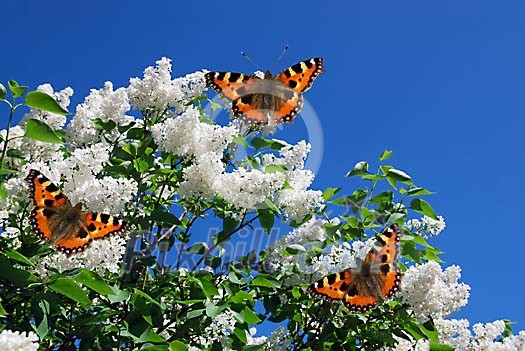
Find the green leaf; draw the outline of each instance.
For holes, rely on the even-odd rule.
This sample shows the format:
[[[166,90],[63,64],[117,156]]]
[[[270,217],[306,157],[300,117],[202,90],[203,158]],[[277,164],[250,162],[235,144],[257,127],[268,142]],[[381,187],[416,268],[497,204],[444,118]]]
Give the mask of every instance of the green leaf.
[[[33,91],[26,94],[25,105],[27,106],[60,115],[66,115],[70,112],[64,109],[49,95],[41,91]]]
[[[103,121],[103,120],[99,118],[95,118],[94,120],[93,118],[93,123],[98,127],[106,131],[110,131],[114,129],[117,125],[114,121],[110,119],[106,121]]]
[[[68,278],[60,277],[56,281],[49,285],[49,288],[69,298],[78,303],[87,305],[91,303],[91,301],[88,297],[85,291],[76,283],[72,279]]]
[[[235,136],[232,140],[233,142],[237,144],[245,147],[249,147],[249,145],[244,137],[240,136]]]
[[[247,339],[246,332],[245,330],[238,327],[235,327],[233,332],[238,339],[245,344],[247,343]]]
[[[409,196],[414,196],[427,195],[434,194],[434,193],[430,191],[423,188],[417,187],[416,187],[408,190],[407,193]]]
[[[324,190],[322,197],[324,202],[326,202],[330,200],[336,194],[342,189],[340,188],[328,188]]]
[[[384,202],[388,203],[392,202],[394,196],[393,192],[389,191],[385,191],[373,197],[370,201],[371,203],[375,204],[386,203]]]
[[[288,170],[288,169],[285,165],[281,165],[271,164],[272,165],[267,165],[265,168],[265,173],[269,173],[284,172]]]
[[[177,340],[175,340],[169,344],[169,350],[172,351],[186,351],[188,350],[188,346],[182,342]]]
[[[210,302],[207,302],[206,305],[206,315],[212,318],[219,314],[221,311],[221,309],[217,306]]]
[[[160,308],[162,309],[162,307],[160,303],[155,300],[150,296],[146,293],[134,287],[133,292],[136,294],[142,297],[143,297]]]
[[[202,255],[208,251],[208,246],[206,242],[199,242],[195,244],[187,249],[187,251],[193,253]]]
[[[206,275],[207,276],[198,278],[199,285],[201,286],[202,290],[207,297],[212,298],[217,295],[219,294],[219,292],[217,288],[212,281],[208,280],[210,276]]]
[[[257,210],[257,212],[259,216],[259,221],[266,233],[270,233],[271,229],[273,228],[274,222],[274,215],[273,211],[265,210]]]
[[[270,146],[272,142],[269,140],[262,138],[258,137],[251,139],[251,144],[257,149],[259,149]]]
[[[26,257],[17,251],[9,250],[4,253],[6,256],[15,260],[26,265],[33,266],[35,266],[35,264],[30,260]]]
[[[411,182],[411,178],[409,175],[402,171],[394,168],[390,168],[387,173],[387,177],[390,177],[398,181],[400,181],[406,183]]]
[[[241,322],[244,322],[250,324],[257,324],[262,321],[261,320],[253,310],[247,306],[240,312],[240,314],[242,318]]]
[[[19,269],[14,267],[11,262],[3,257],[0,257],[0,279],[6,280],[12,283],[13,285],[21,287],[27,287],[30,283],[38,281],[38,279],[28,271],[25,269]]]
[[[448,345],[435,343],[434,342],[430,342],[429,346],[429,350],[432,351],[452,351],[457,350],[453,347]]]
[[[277,281],[270,276],[265,274],[260,274],[252,280],[250,284],[250,285],[254,286],[258,286],[274,288],[279,288],[282,284],[278,281]]]
[[[27,89],[29,87],[25,86],[19,86],[19,85],[16,81],[12,80],[9,80],[8,82],[8,86],[10,91],[14,98],[17,98],[23,95]]]
[[[4,100],[6,96],[7,91],[6,90],[5,86],[4,85],[0,83],[0,100]]]
[[[279,213],[280,212],[278,208],[270,199],[266,198],[264,201],[264,202],[268,207],[269,209],[275,213]]]
[[[5,318],[7,315],[7,313],[2,305],[0,303],[0,318]]]
[[[25,159],[25,155],[23,151],[16,149],[10,149],[6,151],[6,156],[10,158],[15,158],[23,160]],[[12,173],[14,172],[9,172]]]
[[[39,120],[30,118],[26,120],[26,128],[24,137],[36,140],[45,142],[58,144],[62,144],[63,142],[56,134],[52,128],[51,128],[45,123]]]
[[[113,295],[114,293],[113,289],[97,274],[93,272],[86,269],[81,269],[80,273],[75,277],[75,280],[85,286],[103,296]]]
[[[393,151],[391,150],[384,150],[382,154],[381,154],[379,159],[381,160],[379,161],[383,161],[391,157],[393,153]]]
[[[161,223],[173,225],[181,225],[180,221],[176,216],[169,212],[166,212],[163,208],[159,206],[152,212],[151,216],[157,223]]]
[[[287,255],[296,255],[300,253],[306,252],[306,248],[303,246],[299,244],[292,244],[288,246],[287,246],[284,251]]]
[[[212,102],[211,107],[213,111],[215,111],[222,108],[223,107],[219,104],[215,102]]]
[[[346,177],[350,177],[352,176],[366,174],[368,171],[368,163],[365,161],[361,161],[357,163],[354,166],[353,170],[347,173],[346,176]]]
[[[433,209],[430,204],[429,204],[425,201],[421,199],[413,199],[410,205],[410,208],[429,217],[433,219],[438,220],[438,219]]]
[[[37,314],[37,318],[35,318],[35,324],[31,324],[33,328],[41,340],[43,340],[49,331],[48,321],[48,317],[50,310],[49,302],[46,300],[41,300],[37,303],[40,310]]]

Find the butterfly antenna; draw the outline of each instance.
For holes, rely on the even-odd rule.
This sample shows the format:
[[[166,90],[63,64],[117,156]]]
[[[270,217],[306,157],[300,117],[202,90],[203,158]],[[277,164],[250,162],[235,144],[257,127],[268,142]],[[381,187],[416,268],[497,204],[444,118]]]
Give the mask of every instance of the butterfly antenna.
[[[251,59],[246,53],[241,51],[241,55],[244,57],[258,69],[261,70],[260,66]]]
[[[278,63],[286,53],[288,49],[288,44],[285,44],[285,46],[283,50],[277,59],[274,65]]]

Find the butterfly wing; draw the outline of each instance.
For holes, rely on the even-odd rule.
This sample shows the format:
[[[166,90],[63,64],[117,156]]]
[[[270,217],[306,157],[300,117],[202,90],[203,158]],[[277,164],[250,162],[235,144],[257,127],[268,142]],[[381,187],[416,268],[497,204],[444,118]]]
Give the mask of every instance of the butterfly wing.
[[[288,88],[286,89],[275,89],[278,91],[274,94],[263,94],[257,93],[244,95],[232,102],[232,107],[233,115],[237,118],[248,124],[255,125],[267,125],[270,119],[272,124],[292,123],[294,119],[303,106],[303,99],[302,94]],[[271,82],[271,83],[281,85],[281,83]]]
[[[43,240],[48,242],[56,240],[54,244],[55,249],[69,255],[80,252],[86,249],[94,239],[99,239],[114,234],[122,234],[125,230],[126,222],[106,214],[88,213],[81,211],[80,205],[73,207],[70,202],[49,179],[36,170],[31,170],[25,180],[29,185],[31,197],[35,205],[30,214],[30,221],[33,232]]]
[[[106,214],[96,213],[84,213],[84,221],[83,225],[79,225],[74,235],[58,240],[55,244],[56,248],[67,255],[78,253],[83,251],[90,245],[93,240],[100,239],[113,235],[119,235],[124,233],[127,226],[127,222]]]
[[[376,279],[381,282],[381,296],[384,298],[389,298],[400,289],[401,279],[402,275],[400,267],[397,262],[400,252],[400,239],[402,235],[402,230],[395,222],[380,235],[376,239],[374,246],[368,254],[367,260],[370,264],[370,272],[372,276],[375,275]]]
[[[126,221],[117,218],[108,214],[92,212],[92,213],[87,214],[85,221],[85,226],[91,239],[101,239],[111,235],[118,235],[122,234],[126,231],[127,223]]]
[[[71,206],[70,202],[62,193],[55,184],[37,170],[31,169],[25,180],[29,187],[30,191],[30,196],[35,206],[32,210],[30,216],[30,222],[34,233],[41,239],[50,242],[53,236],[53,233],[49,225],[49,218],[55,214],[55,208],[66,206]]]
[[[35,206],[42,207],[54,207],[71,205],[68,199],[62,193],[55,184],[37,170],[31,169],[25,180],[29,187],[30,191],[30,196],[33,201]]]
[[[303,92],[309,89],[318,75],[324,72],[323,59],[321,58],[313,58],[298,63],[284,70],[277,75],[277,79],[298,92]]]
[[[347,293],[349,287],[352,282],[352,274],[350,270],[347,270],[342,272],[338,273],[331,274],[313,283],[309,286],[308,291],[313,297],[321,298],[327,300],[343,300]]]
[[[237,100],[242,96],[250,93],[253,87],[260,78],[251,75],[229,72],[209,72],[205,74],[206,86],[213,89],[218,95],[231,101]]]
[[[377,237],[373,247],[362,264],[367,272],[363,272],[362,266],[354,270],[347,270],[342,272],[329,275],[310,285],[308,291],[312,296],[330,300],[341,300],[348,309],[353,312],[364,312],[372,308],[378,304],[380,295],[384,298],[388,298],[398,291],[400,287],[402,273],[398,264],[396,261],[399,256],[399,242],[402,235],[402,231],[397,224],[393,224]]]

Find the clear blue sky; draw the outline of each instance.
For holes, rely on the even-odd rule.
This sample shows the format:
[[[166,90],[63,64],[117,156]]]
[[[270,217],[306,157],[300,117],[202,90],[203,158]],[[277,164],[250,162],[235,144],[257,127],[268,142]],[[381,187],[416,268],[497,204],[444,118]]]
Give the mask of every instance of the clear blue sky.
[[[101,88],[108,79],[118,86],[127,86],[129,77],[141,75],[143,69],[163,56],[173,58],[175,76],[202,69],[251,72],[255,69],[238,54],[244,50],[263,67],[277,71],[306,58],[320,56],[325,59],[326,71],[305,96],[320,118],[325,138],[325,155],[313,187],[344,186],[350,191],[352,183],[343,177],[356,161],[374,161],[385,148],[394,150],[393,164],[411,174],[416,183],[437,192],[430,200],[437,212],[445,217],[448,229],[431,243],[447,252],[443,256],[446,265],[459,264],[463,269],[463,281],[472,286],[470,304],[454,317],[484,322],[506,318],[517,322],[516,329],[525,329],[523,254],[519,251],[525,249],[524,208],[525,188],[523,184],[525,133],[525,2],[517,0],[495,2],[483,0],[401,1],[263,1],[196,2],[188,1],[93,1],[81,3],[60,0],[51,2],[8,0],[0,4],[1,41],[0,54],[0,81],[14,79],[33,88],[47,81],[57,89],[70,85],[75,91],[73,105],[79,104],[91,88]],[[278,136],[294,140],[304,137],[304,124],[298,123]],[[279,64],[272,65],[286,42],[291,47]],[[0,112],[5,123],[5,108],[0,106]]]

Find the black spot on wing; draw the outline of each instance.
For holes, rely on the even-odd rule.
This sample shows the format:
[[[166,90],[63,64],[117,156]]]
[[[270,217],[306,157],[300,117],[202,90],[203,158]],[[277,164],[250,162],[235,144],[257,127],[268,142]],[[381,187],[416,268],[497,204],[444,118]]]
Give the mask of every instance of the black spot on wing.
[[[107,214],[100,214],[100,216],[102,223],[107,224],[109,223],[109,220],[111,216]]]
[[[339,289],[341,291],[346,291],[349,287],[349,286],[346,282],[342,282],[342,283]]]
[[[87,229],[91,232],[95,231],[96,230],[96,226],[92,223],[90,223],[88,227],[87,225]]]
[[[58,200],[62,199],[63,197],[64,199],[64,195],[61,193],[57,193],[59,194],[55,195],[55,199]]]
[[[313,63],[310,61],[312,60],[308,60],[304,62],[308,70],[309,69],[313,66]]]
[[[83,228],[79,230],[78,237],[82,239],[86,238],[88,235],[88,234]]]
[[[54,204],[54,200],[50,199],[45,199],[44,201],[44,205],[50,207]]]
[[[38,182],[41,184],[45,183],[45,182],[49,180],[47,178],[42,176],[43,177],[37,177]]]
[[[383,274],[387,274],[390,270],[390,266],[387,264],[383,264],[380,266],[380,270]]]
[[[52,217],[55,213],[55,212],[49,209],[45,208],[42,212],[45,217],[48,218]]]
[[[383,263],[387,262],[388,258],[388,256],[386,255],[381,255],[380,258],[381,262]]]
[[[292,66],[291,65],[291,69],[295,72],[298,73],[302,72],[302,68],[301,63],[298,63]]]
[[[119,225],[120,223],[120,222],[117,218],[113,217],[113,220],[112,225],[115,226]]]
[[[288,81],[288,85],[292,88],[294,88],[299,84],[295,81],[293,80],[289,80],[291,81]]]
[[[253,99],[253,95],[245,95],[241,97],[240,100],[243,104],[250,105],[252,103]]]
[[[376,239],[376,243],[374,244],[382,246],[386,245],[386,241],[382,238],[380,237],[382,236],[378,236]]]
[[[49,183],[51,184],[47,185],[46,190],[50,192],[55,192],[59,190],[53,183]]]
[[[337,279],[338,274],[331,274],[326,277],[326,279],[328,283],[328,285],[332,285]]]
[[[347,295],[350,296],[354,296],[358,295],[358,290],[357,292],[356,286],[353,286],[348,290]]]
[[[235,73],[231,72],[230,74],[229,81],[232,82],[232,81],[235,82],[241,77],[241,74],[239,73]]]

